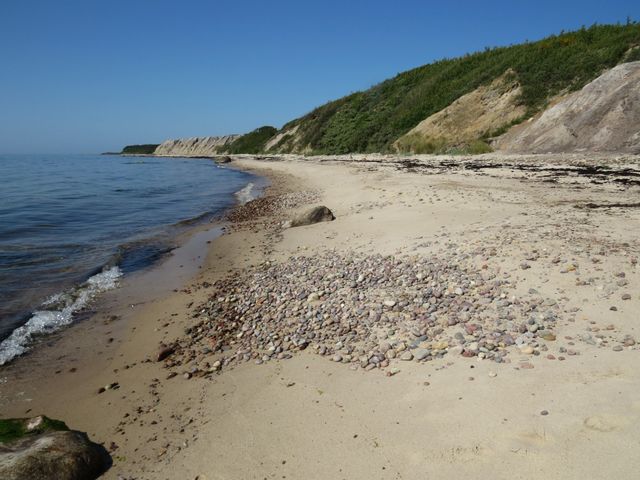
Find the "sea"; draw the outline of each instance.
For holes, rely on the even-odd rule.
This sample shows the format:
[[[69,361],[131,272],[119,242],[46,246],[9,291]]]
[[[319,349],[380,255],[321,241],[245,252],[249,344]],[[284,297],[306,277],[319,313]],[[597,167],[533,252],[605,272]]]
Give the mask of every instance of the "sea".
[[[117,287],[123,276],[151,266],[174,248],[177,236],[199,224],[215,221],[226,210],[235,204],[246,202],[258,194],[263,184],[257,176],[216,164],[211,159],[143,157],[126,157],[115,155],[0,155],[0,366],[26,352],[36,339],[72,323],[83,310],[104,292]]]

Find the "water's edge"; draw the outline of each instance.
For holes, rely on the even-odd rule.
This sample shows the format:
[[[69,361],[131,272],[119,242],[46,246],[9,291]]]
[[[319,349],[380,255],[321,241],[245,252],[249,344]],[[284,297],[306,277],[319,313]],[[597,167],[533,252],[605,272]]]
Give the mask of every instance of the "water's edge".
[[[147,261],[130,268],[122,266],[127,260],[122,256],[115,265],[113,260],[90,274],[86,280],[64,291],[52,295],[25,317],[24,323],[12,331],[10,335],[0,342],[0,366],[4,365],[26,353],[43,338],[74,323],[82,312],[99,301],[101,294],[119,287],[126,281],[127,287],[131,287],[136,281],[147,273],[158,269],[166,279],[157,288],[172,289],[182,284],[198,270],[192,269],[177,269],[171,264],[181,260],[180,253],[184,249],[189,254],[206,251],[207,244],[222,234],[221,226],[225,215],[238,205],[242,205],[260,196],[269,184],[268,178],[254,176],[253,180],[234,193],[235,203],[222,211],[205,213],[189,219],[182,220],[173,225],[174,229],[170,238],[171,246],[158,250],[146,257]],[[154,292],[147,290],[146,294],[154,296]]]

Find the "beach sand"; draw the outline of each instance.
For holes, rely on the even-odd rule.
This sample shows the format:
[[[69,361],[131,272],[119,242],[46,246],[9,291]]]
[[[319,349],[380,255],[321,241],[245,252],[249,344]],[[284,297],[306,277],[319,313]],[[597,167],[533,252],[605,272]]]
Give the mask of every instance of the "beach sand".
[[[639,185],[568,174],[537,168],[516,170],[498,158],[491,168],[462,168],[424,163],[399,163],[378,158],[374,162],[323,159],[235,160],[233,165],[271,178],[271,196],[304,191],[297,209],[276,210],[272,215],[230,225],[221,237],[205,232],[162,266],[133,278],[121,289],[107,294],[95,315],[54,336],[30,354],[0,371],[0,409],[6,418],[45,414],[87,433],[111,452],[113,465],[104,478],[197,479],[411,479],[439,477],[516,479],[549,478],[635,478],[640,465],[640,349],[631,339],[640,340],[640,237]],[[411,258],[460,258],[509,278],[507,299],[514,304],[537,295],[557,314],[552,340],[536,339],[536,355],[508,346],[503,363],[449,352],[424,363],[391,359],[388,367],[366,370],[356,361],[319,355],[313,345],[285,359],[225,365],[218,371],[188,374],[197,362],[167,368],[155,359],[160,343],[185,342],[214,291],[211,285],[228,277],[243,278],[265,265],[297,265],[291,256],[369,256],[374,254]],[[281,230],[278,223],[311,205],[327,205],[337,218],[332,222]],[[533,159],[556,169],[568,163],[566,156]],[[115,387],[98,394],[100,388],[116,383]],[[638,169],[638,158],[625,159]]]

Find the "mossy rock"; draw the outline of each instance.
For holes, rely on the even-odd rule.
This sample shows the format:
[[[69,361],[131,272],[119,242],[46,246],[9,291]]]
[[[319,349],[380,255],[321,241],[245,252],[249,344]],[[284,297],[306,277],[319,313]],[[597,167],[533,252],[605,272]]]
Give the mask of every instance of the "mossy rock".
[[[85,433],[69,430],[65,423],[42,416],[32,418],[0,420],[0,479],[5,480],[43,480],[55,478],[59,480],[94,480],[112,464],[109,454],[101,445],[91,442]]]
[[[39,417],[16,419],[0,419],[0,443],[10,442],[21,438],[27,435],[33,435],[53,431],[68,431],[69,429],[64,422],[57,420],[51,419],[45,416],[37,416]]]

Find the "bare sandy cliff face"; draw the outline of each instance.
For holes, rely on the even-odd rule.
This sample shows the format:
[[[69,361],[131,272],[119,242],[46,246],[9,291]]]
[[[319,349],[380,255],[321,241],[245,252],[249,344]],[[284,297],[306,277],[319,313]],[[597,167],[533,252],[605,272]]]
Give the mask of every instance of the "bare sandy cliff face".
[[[606,72],[580,90],[571,94],[529,121],[512,129],[496,141],[495,146],[498,150],[515,153],[560,153],[589,151],[608,152],[640,153],[640,62],[630,62],[616,67]]]
[[[214,156],[222,152],[223,148],[228,145],[240,136],[238,135],[228,135],[224,136],[196,137],[185,139],[168,140],[164,142],[155,150],[154,155],[161,156]]]
[[[272,153],[295,153],[308,154],[312,152],[312,149],[310,145],[304,143],[302,132],[300,129],[300,124],[296,124],[278,133],[267,142],[265,146],[265,152]]]
[[[479,138],[485,133],[497,130],[524,115],[526,107],[519,105],[517,101],[521,93],[521,88],[513,71],[507,71],[488,85],[482,85],[475,90],[462,96],[444,109],[428,117],[395,142],[394,146],[401,150],[406,150],[405,146],[411,148],[412,143],[420,139],[439,139],[449,144],[456,144],[472,141]]]

